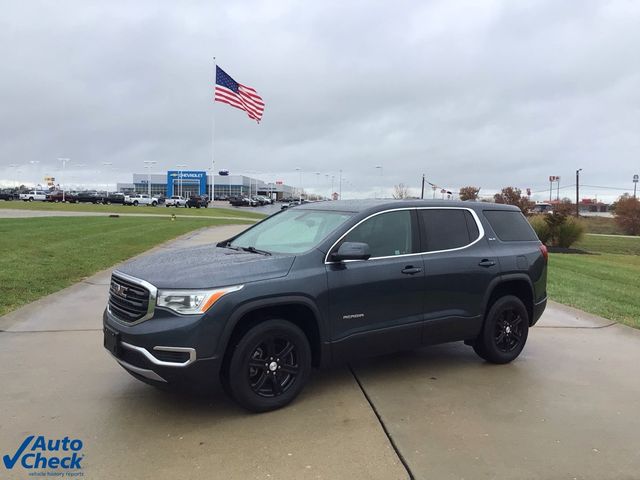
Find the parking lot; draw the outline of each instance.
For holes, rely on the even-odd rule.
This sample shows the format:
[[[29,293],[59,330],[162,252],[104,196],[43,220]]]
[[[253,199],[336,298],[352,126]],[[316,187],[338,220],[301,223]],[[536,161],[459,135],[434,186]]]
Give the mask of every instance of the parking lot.
[[[219,392],[211,396],[162,392],[131,378],[102,348],[101,314],[107,298],[108,270],[0,318],[0,410],[0,451],[12,454],[27,434],[80,438],[84,443],[84,478],[156,478],[161,470],[164,477],[205,478],[582,478],[636,478],[640,467],[640,421],[637,415],[640,381],[635,366],[640,359],[640,333],[635,330],[552,303],[531,333],[524,353],[514,364],[498,366],[481,362],[469,347],[456,343],[371,359],[315,373],[309,387],[290,407],[263,415],[247,414]],[[228,236],[242,227],[228,226],[200,231],[158,248],[205,244]],[[13,470],[8,478],[26,478],[25,470]]]

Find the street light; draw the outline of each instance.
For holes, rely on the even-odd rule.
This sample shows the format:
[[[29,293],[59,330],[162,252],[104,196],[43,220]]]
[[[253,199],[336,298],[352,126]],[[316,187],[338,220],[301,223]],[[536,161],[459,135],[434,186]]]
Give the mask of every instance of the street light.
[[[35,166],[39,164],[40,162],[41,161],[33,160],[31,161],[29,161],[29,163]],[[35,183],[37,184],[34,184],[34,188],[37,188],[37,185],[39,185],[39,183]],[[36,170],[37,171],[37,167],[34,167]]]
[[[183,187],[183,182],[182,178],[183,172],[182,168],[187,168],[187,164],[179,164],[175,167],[179,169],[179,176],[178,191],[178,195],[182,197],[183,191],[182,193]],[[173,191],[173,187],[172,185],[172,189]]]
[[[65,158],[59,157],[58,160],[62,162],[62,166],[63,178],[64,181],[66,179],[65,174],[65,164],[71,160],[69,158]],[[65,200],[65,191],[64,182],[61,181],[62,187],[62,194],[63,192],[62,201],[64,204]]]
[[[143,162],[145,165],[145,167],[148,171],[148,176],[147,180],[148,188],[148,195],[150,199],[151,197],[151,185],[150,178],[151,172],[150,174],[151,167],[157,163],[157,161],[148,160]]]
[[[581,169],[576,170],[576,217],[579,217],[579,179],[580,171],[582,171],[582,167]]]
[[[299,193],[299,202],[302,203],[302,199],[303,181],[303,173],[302,168],[298,167],[297,169],[296,167],[296,171],[299,171],[300,175],[299,182],[300,182]]]
[[[16,184],[18,183],[16,177],[17,172],[16,172],[12,175],[12,181],[15,185],[14,186],[17,190],[18,185]],[[9,167],[15,169],[19,166],[16,164],[9,164]]]
[[[639,180],[639,176],[640,175],[636,174],[633,176],[634,190],[634,196],[633,194],[634,199],[636,199],[636,195],[637,185]]]
[[[102,162],[102,165],[106,167],[112,167],[113,165],[113,163],[111,162]],[[106,192],[108,196],[109,184],[107,183],[109,182],[105,183],[106,188],[107,192]],[[114,190],[117,190],[117,182],[116,185],[116,189]],[[112,169],[110,168],[109,168],[110,170]]]

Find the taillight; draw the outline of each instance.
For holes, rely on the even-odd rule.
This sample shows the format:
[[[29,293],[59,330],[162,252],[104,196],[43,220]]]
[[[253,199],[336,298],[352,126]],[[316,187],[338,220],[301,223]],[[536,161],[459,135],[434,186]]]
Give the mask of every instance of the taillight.
[[[541,243],[539,247],[540,250],[545,260],[545,263],[548,263],[548,251],[547,246]]]

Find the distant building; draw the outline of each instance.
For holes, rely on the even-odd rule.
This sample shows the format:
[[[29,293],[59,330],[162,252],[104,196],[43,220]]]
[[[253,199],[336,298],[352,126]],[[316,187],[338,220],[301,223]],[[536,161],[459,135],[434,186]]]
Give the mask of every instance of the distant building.
[[[181,195],[185,197],[192,195],[209,195],[211,186],[211,176],[204,171],[181,171],[173,170],[163,174],[155,174],[133,173],[132,183],[117,183],[117,191],[123,192],[147,193],[151,182],[151,195],[167,197],[173,195]],[[214,197],[246,195],[262,195],[269,196],[277,200],[294,196],[294,187],[286,185],[281,182],[268,183],[258,179],[242,175],[214,175]]]

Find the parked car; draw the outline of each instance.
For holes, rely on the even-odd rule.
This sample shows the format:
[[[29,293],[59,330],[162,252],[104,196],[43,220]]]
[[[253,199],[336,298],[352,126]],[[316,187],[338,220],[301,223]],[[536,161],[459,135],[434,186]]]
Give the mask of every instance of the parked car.
[[[111,192],[106,195],[104,199],[104,203],[107,204],[124,204],[125,195],[124,193],[116,192]]]
[[[282,210],[294,207],[298,205],[300,205],[310,203],[309,201],[305,200],[299,201],[301,200],[296,200],[286,204],[285,204],[281,206],[281,210]]]
[[[233,206],[237,206],[242,207],[246,206],[249,207],[255,207],[259,205],[259,204],[256,200],[246,196],[238,196],[229,198],[229,203]]]
[[[19,199],[25,201],[45,201],[47,193],[46,191],[38,190],[33,190],[19,194]]]
[[[209,202],[208,201],[208,197],[205,195],[194,195],[190,196],[185,205],[189,208],[195,207],[196,208],[207,208]]]
[[[534,214],[552,214],[553,212],[553,206],[549,203],[542,203],[542,202],[534,205],[529,211],[529,213]]]
[[[172,206],[177,207],[186,207],[187,200],[184,197],[180,196],[175,196],[175,195],[165,200],[165,206],[168,207]]]
[[[269,205],[272,203],[271,199],[265,196],[259,195],[257,195],[252,198],[261,206]]]
[[[95,191],[84,191],[78,192],[75,196],[75,201],[79,203],[85,203],[100,204],[104,203],[105,198],[104,195]]]
[[[158,252],[131,261],[113,271],[107,308],[103,315],[104,345],[120,365],[137,378],[154,385],[202,385],[219,378],[229,394],[242,406],[253,411],[266,411],[285,406],[299,394],[309,377],[312,368],[344,363],[349,359],[461,340],[488,362],[502,365],[517,358],[525,346],[529,328],[540,318],[546,306],[547,250],[517,207],[481,202],[367,200],[310,203],[277,213],[213,247],[208,244],[179,252]]]
[[[20,197],[13,191],[3,190],[5,191],[0,191],[0,200],[11,201],[16,200]]]
[[[51,202],[62,202],[77,203],[77,194],[73,192],[65,191],[64,194],[62,190],[56,191],[48,192],[46,196],[46,201]]]
[[[134,205],[132,206],[144,205],[157,206],[159,202],[158,197],[150,196],[146,194],[134,194],[132,195],[125,195],[124,200],[124,205]]]

